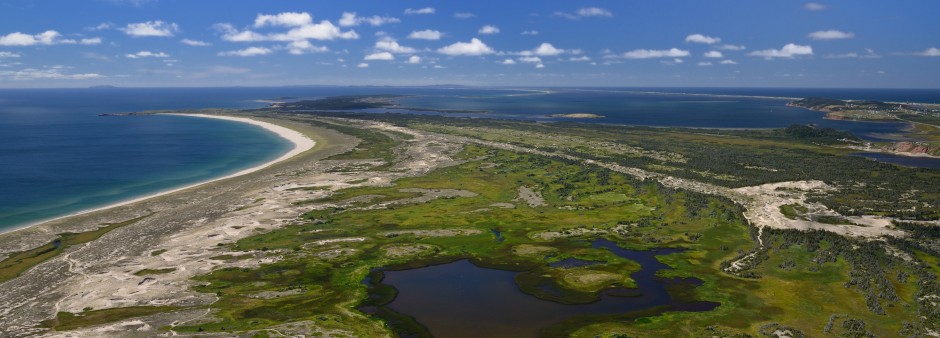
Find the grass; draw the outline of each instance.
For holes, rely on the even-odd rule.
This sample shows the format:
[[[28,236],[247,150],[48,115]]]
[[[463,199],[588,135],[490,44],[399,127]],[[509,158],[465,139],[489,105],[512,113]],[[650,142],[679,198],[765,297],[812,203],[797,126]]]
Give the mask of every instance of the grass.
[[[0,283],[15,278],[32,267],[41,263],[58,255],[71,246],[83,244],[92,241],[117,228],[132,224],[150,216],[150,214],[140,217],[121,222],[104,224],[104,226],[94,230],[80,233],[60,233],[58,238],[47,244],[30,250],[19,252],[11,253],[9,257],[0,262]]]
[[[54,319],[47,320],[42,322],[40,326],[59,331],[66,331],[84,327],[99,325],[137,317],[140,317],[154,314],[178,311],[192,308],[182,307],[156,306],[155,307],[145,306],[134,306],[128,307],[84,311],[80,313],[61,312],[57,313]]]

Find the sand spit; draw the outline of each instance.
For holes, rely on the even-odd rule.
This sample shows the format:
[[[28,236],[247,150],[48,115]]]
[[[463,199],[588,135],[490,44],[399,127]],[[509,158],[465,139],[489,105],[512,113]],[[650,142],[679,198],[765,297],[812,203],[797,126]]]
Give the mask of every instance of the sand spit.
[[[294,203],[325,196],[338,189],[361,185],[382,186],[400,178],[417,176],[440,167],[463,163],[452,158],[463,146],[444,136],[406,130],[413,138],[403,142],[390,171],[370,171],[377,159],[353,160],[326,160],[331,156],[349,151],[359,144],[358,139],[338,132],[304,123],[305,116],[282,115],[271,118],[255,117],[251,119],[303,134],[313,148],[296,146],[291,157],[223,179],[102,210],[98,210],[53,221],[0,236],[0,252],[11,252],[46,244],[59,233],[91,231],[107,223],[118,222],[149,214],[154,214],[135,223],[115,229],[92,242],[67,248],[64,252],[26,271],[18,277],[0,284],[0,337],[37,336],[95,337],[105,335],[127,335],[125,329],[135,331],[134,335],[145,336],[165,333],[158,328],[190,324],[211,319],[211,310],[187,311],[143,317],[129,321],[68,332],[53,332],[38,326],[41,321],[52,318],[58,311],[79,312],[86,308],[100,309],[131,306],[208,306],[217,300],[215,295],[192,292],[193,277],[223,267],[251,267],[281,259],[277,250],[250,252],[228,252],[221,244],[230,243],[259,232],[295,224],[310,207]],[[317,121],[384,130],[399,129],[385,124],[349,120],[321,118]],[[316,250],[336,251],[342,249],[343,241],[317,243]],[[422,193],[433,195],[476,195],[469,192],[440,190]],[[136,271],[175,268],[167,273],[137,276]],[[359,170],[336,172],[336,168],[363,168]],[[292,188],[314,186],[327,188],[310,190]],[[368,241],[368,237],[345,240]]]

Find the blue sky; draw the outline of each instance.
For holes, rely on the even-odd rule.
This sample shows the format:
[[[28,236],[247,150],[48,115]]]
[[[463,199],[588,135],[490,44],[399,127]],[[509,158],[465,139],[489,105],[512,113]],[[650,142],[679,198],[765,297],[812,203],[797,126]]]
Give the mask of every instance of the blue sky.
[[[940,88],[940,2],[932,0],[878,1],[863,0],[806,2],[769,0],[659,1],[329,1],[35,0],[3,0],[0,4],[0,87],[83,87],[95,85],[139,86],[222,86],[333,85],[414,85],[447,84],[524,86],[672,86]]]

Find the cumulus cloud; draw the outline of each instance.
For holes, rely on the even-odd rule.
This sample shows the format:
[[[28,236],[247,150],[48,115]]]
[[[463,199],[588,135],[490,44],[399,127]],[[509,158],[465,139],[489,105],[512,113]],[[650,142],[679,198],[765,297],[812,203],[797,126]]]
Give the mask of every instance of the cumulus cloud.
[[[312,19],[308,13],[301,13],[287,12],[274,15],[259,14],[255,20],[255,27],[276,26],[290,27],[288,32],[263,34],[249,30],[239,31],[230,24],[225,23],[215,25],[215,28],[223,33],[222,38],[227,41],[236,42],[281,41],[297,41],[310,39],[319,40],[352,39],[358,39],[359,35],[353,30],[343,31],[331,22],[327,20],[323,20],[318,23],[313,23]]]
[[[541,63],[542,61],[539,57],[533,56],[525,56],[518,58],[519,62],[528,63]]]
[[[407,53],[415,53],[416,49],[409,47],[402,46],[395,40],[389,37],[386,37],[376,42],[374,48],[380,50],[398,54]]]
[[[705,61],[701,62],[698,62],[697,65],[700,66],[710,66],[714,65],[710,62],[706,62]]]
[[[721,60],[723,61],[719,62],[720,64],[729,65],[735,65],[738,63],[732,60]]]
[[[593,60],[589,57],[585,56],[581,56],[577,57],[572,57],[568,59],[569,61],[576,62],[586,62],[591,61]]]
[[[266,55],[273,53],[273,50],[263,47],[249,47],[244,49],[238,50],[227,51],[218,53],[219,56],[235,56],[246,57]]]
[[[672,48],[668,50],[660,50],[638,49],[631,51],[623,53],[622,57],[630,59],[664,58],[668,57],[672,58],[676,58],[685,57],[690,55],[689,51],[685,50],[681,50],[676,48]]]
[[[357,68],[368,68],[370,64],[362,62],[364,63],[359,63],[357,66]]]
[[[418,56],[414,56],[410,56],[406,63],[413,64],[420,64],[422,60],[422,58]]]
[[[458,19],[466,19],[475,17],[477,16],[473,13],[465,12],[456,12],[455,14],[454,12],[454,17]]]
[[[717,43],[721,41],[721,39],[717,37],[712,37],[701,34],[690,34],[685,39],[686,42],[694,43],[713,44]]]
[[[824,10],[828,8],[828,6],[823,4],[813,2],[809,2],[809,3],[804,4],[803,8],[809,11],[820,11]]]
[[[303,12],[285,12],[273,15],[263,14],[258,14],[254,22],[254,27],[258,28],[268,26],[277,26],[292,27],[303,26],[312,24],[312,17],[309,13]]]
[[[83,80],[103,78],[107,76],[95,73],[81,73],[71,74],[63,72],[66,67],[58,66],[42,69],[28,68],[16,71],[0,71],[0,78],[10,78],[17,81],[42,80],[46,80],[50,79],[57,80]]]
[[[61,34],[54,30],[47,30],[47,31],[34,35],[16,32],[0,36],[0,46],[21,46],[44,45],[50,45],[64,42],[60,39]]]
[[[443,34],[440,32],[435,30],[425,29],[427,30],[416,31],[412,31],[407,37],[409,39],[434,40],[439,40]]]
[[[553,56],[562,54],[567,52],[573,54],[579,54],[583,52],[579,49],[571,50],[560,49],[555,47],[549,43],[542,43],[537,47],[531,50],[524,51],[513,54],[528,56],[534,55],[543,56]]]
[[[0,58],[17,58],[23,56],[20,54],[11,52],[1,51],[0,52]]]
[[[703,56],[707,58],[722,58],[724,57],[722,53],[719,51],[710,51],[703,54]]]
[[[126,54],[125,56],[128,58],[134,59],[143,58],[165,58],[170,56],[170,55],[163,52],[162,52],[141,51],[133,54]]]
[[[400,19],[394,17],[384,16],[359,17],[356,12],[344,12],[338,22],[340,26],[346,27],[351,26],[357,26],[363,23],[366,23],[372,26],[379,26],[392,23],[399,23]]]
[[[837,30],[826,30],[824,31],[818,31],[808,34],[808,37],[815,40],[828,40],[845,39],[849,39],[854,37],[854,33],[850,32],[844,32]]]
[[[377,53],[369,54],[364,57],[364,60],[379,60],[390,61],[395,59],[394,55],[388,52],[379,52]]]
[[[537,35],[540,33],[536,30],[525,30],[527,31],[523,31],[519,34],[524,35]]]
[[[405,16],[406,15],[420,15],[433,14],[435,13],[435,9],[431,7],[424,7],[426,8],[415,9],[409,8],[404,11]]]
[[[316,46],[312,44],[306,40],[301,40],[290,42],[286,47],[289,54],[295,55],[299,55],[313,53],[323,53],[331,51],[328,47],[322,46]]]
[[[747,48],[746,47],[742,45],[725,44],[723,45],[717,46],[714,48],[723,50],[736,51],[744,50]]]
[[[594,7],[585,7],[579,9],[573,13],[564,12],[558,11],[555,12],[554,15],[563,17],[574,20],[590,17],[611,17],[614,15],[610,11],[602,8]]]
[[[488,46],[480,40],[476,38],[472,38],[470,42],[459,42],[437,49],[438,53],[454,56],[474,56],[491,54],[495,52],[492,48]]]
[[[170,23],[158,20],[156,21],[150,21],[138,23],[131,23],[120,29],[122,31],[126,34],[133,37],[170,37],[179,31],[179,26],[175,23]]]
[[[921,56],[936,57],[940,56],[940,49],[936,48],[929,48],[921,52],[913,53],[916,55]]]
[[[95,26],[90,27],[86,27],[85,30],[92,31],[97,31],[110,29],[114,27],[114,24],[109,22],[103,22]]]
[[[512,59],[508,58],[500,62],[501,64],[506,65],[512,65],[516,64],[516,61]]]
[[[793,58],[799,56],[806,56],[813,55],[812,47],[807,45],[798,45],[791,43],[780,49],[769,49],[751,52],[749,55],[763,57],[768,59],[777,58]]]
[[[79,41],[80,44],[85,45],[97,45],[102,43],[102,39],[100,37],[96,37],[94,38],[84,38]]]
[[[478,30],[478,33],[481,34],[485,35],[496,34],[500,32],[500,30],[497,26],[493,25],[485,25]]]
[[[182,39],[180,42],[187,45],[192,46],[211,46],[211,43],[206,42],[197,40],[187,39]]]

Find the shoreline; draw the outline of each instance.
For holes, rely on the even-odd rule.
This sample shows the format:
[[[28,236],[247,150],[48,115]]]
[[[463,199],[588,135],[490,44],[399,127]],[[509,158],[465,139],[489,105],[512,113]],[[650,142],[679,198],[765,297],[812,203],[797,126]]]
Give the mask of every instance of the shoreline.
[[[317,143],[298,131],[272,123],[260,121],[252,118],[221,115],[198,114],[166,113],[162,115],[170,115],[217,119],[245,123],[259,127],[275,134],[293,144],[293,149],[270,161],[223,176],[186,185],[181,187],[160,191],[150,194],[101,206],[27,224],[6,229],[0,229],[0,236],[37,226],[46,223],[80,215],[96,212],[135,203],[185,190],[206,184],[240,176],[255,172],[291,158],[313,148]]]

